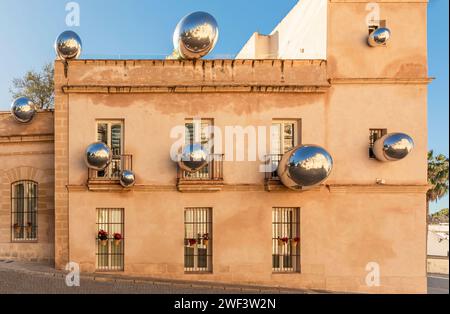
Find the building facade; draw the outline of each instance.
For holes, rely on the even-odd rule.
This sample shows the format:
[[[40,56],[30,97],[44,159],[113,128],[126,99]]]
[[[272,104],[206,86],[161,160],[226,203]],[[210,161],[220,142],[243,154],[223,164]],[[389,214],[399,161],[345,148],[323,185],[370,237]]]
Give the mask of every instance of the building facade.
[[[366,43],[370,28],[366,23],[368,1],[325,0],[326,27],[325,44],[313,45],[314,49],[326,48],[324,60],[310,57],[323,54],[319,51],[288,59],[269,44],[270,58],[259,57],[252,44],[245,46],[238,60],[78,60],[55,63],[54,160],[54,192],[54,207],[54,259],[56,267],[62,269],[69,262],[79,263],[83,272],[114,272],[163,278],[373,293],[425,293],[426,287],[427,94],[428,82],[426,32],[427,1],[380,0],[382,22],[395,31],[392,41],[385,47],[371,48]],[[326,148],[334,158],[333,172],[326,182],[306,191],[290,191],[282,185],[276,173],[260,171],[266,163],[277,163],[285,152],[300,144],[315,144]],[[205,145],[213,134],[215,158],[206,168],[195,174],[183,172],[171,158],[171,149],[177,141],[190,143],[193,137],[177,132],[181,129],[194,131]],[[372,157],[371,147],[374,136],[403,131],[415,140],[415,149],[405,160],[383,164]],[[26,164],[21,158],[2,170],[2,212],[9,218],[2,223],[0,242],[4,249],[16,246],[7,239],[15,228],[10,222],[12,183],[22,180],[38,180],[15,170],[15,177],[8,177],[7,172]],[[111,147],[114,157],[108,168],[102,171],[87,170],[84,160],[86,146],[99,140]],[[136,176],[136,186],[123,189],[118,180],[122,170],[132,170]],[[264,158],[251,158],[251,139],[255,133],[264,140],[256,143]],[[40,116],[29,126],[10,126],[22,132],[39,127]],[[28,161],[50,171],[49,159]],[[379,285],[369,283],[373,272],[380,274]],[[214,133],[203,134],[200,130],[206,126],[214,126]],[[246,132],[245,137],[236,136],[238,128]],[[284,37],[281,24],[278,37]],[[53,218],[49,213],[42,220]]]
[[[54,158],[54,113],[50,111],[38,113],[32,124],[22,125],[17,124],[9,112],[0,112],[0,187],[1,191],[0,206],[0,258],[52,262],[54,258]]]

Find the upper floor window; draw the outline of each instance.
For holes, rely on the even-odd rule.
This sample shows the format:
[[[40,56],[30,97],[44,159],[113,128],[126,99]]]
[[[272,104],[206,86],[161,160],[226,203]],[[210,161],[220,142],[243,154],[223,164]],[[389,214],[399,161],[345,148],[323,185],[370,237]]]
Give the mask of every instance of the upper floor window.
[[[282,155],[294,148],[300,143],[299,136],[299,120],[274,120],[272,124],[271,132],[271,136],[272,154],[278,154]]]
[[[124,161],[122,157],[124,152],[123,146],[124,146],[124,122],[120,120],[116,120],[106,121],[101,120],[97,122],[97,141],[102,142],[109,146],[113,154],[113,158],[111,164],[105,170],[97,172],[97,178],[119,178],[120,174],[122,170]]]
[[[373,151],[374,145],[376,141],[382,137],[387,134],[387,129],[370,129],[369,132],[370,133],[369,138],[369,158],[373,159],[377,158],[376,157]]]
[[[30,181],[18,181],[20,182],[13,183],[11,187],[12,191],[11,192],[12,226],[12,241],[37,241],[37,213],[38,199],[37,197],[38,187],[37,183]]]
[[[185,122],[185,144],[189,145],[200,142],[206,150],[213,154],[212,137],[208,128],[213,126],[213,119],[204,119],[198,120],[190,119],[186,119]],[[195,179],[205,179],[210,178],[211,164],[210,164],[195,173],[186,173],[185,176],[186,178]]]

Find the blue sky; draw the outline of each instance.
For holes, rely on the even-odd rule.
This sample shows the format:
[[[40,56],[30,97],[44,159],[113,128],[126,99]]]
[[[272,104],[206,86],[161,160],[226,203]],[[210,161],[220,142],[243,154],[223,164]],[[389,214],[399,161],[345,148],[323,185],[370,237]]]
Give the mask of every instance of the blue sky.
[[[220,25],[220,39],[212,57],[231,57],[235,55],[254,31],[269,33],[297,2],[297,0],[126,0],[78,0],[81,10],[81,26],[73,29],[81,36],[84,45],[83,58],[117,58],[122,57],[161,58],[172,52],[172,33],[179,19],[190,12],[200,10],[209,12],[215,16]],[[38,69],[45,63],[54,60],[53,42],[56,36],[67,27],[65,23],[66,15],[66,0],[0,0],[0,110],[8,110],[11,102],[9,88],[14,77],[19,77],[29,69]],[[449,155],[449,124],[448,120],[449,108],[449,43],[448,39],[449,19],[449,0],[431,0],[429,6],[429,55],[430,75],[438,78],[430,85],[429,108],[429,146],[437,152]],[[448,207],[448,196],[437,204],[431,205],[434,209]]]

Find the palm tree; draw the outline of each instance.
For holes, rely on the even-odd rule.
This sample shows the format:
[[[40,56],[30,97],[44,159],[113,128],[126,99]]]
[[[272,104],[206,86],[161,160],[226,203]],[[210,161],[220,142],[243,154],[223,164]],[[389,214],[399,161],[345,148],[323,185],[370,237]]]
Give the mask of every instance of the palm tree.
[[[441,154],[437,156],[434,156],[434,152],[430,151],[428,154],[428,182],[431,188],[427,191],[427,213],[429,213],[429,203],[438,201],[446,195],[447,195],[449,188],[449,159],[445,155]]]

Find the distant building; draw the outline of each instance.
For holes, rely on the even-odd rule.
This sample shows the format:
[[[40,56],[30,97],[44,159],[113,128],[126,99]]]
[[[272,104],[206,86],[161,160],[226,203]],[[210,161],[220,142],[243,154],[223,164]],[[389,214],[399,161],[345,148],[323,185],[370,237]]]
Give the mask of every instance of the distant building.
[[[432,225],[428,225],[428,237],[427,252],[428,256],[449,257],[449,225],[447,222],[446,224]]]

